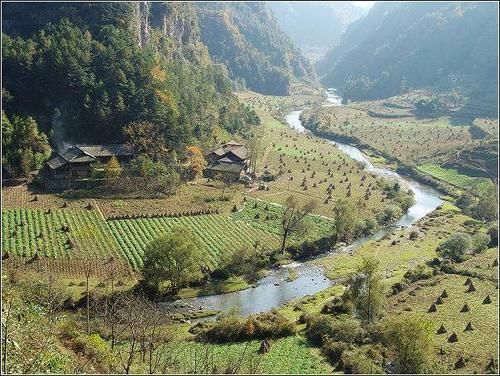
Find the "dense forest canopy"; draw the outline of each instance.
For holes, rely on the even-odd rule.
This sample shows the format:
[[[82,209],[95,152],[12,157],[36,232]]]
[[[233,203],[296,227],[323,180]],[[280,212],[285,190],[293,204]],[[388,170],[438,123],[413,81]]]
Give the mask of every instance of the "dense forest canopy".
[[[5,116],[10,119],[14,116],[31,116],[39,130],[48,136],[54,147],[62,148],[63,142],[123,142],[122,129],[132,121],[146,121],[159,125],[169,148],[180,150],[193,142],[212,143],[226,133],[245,133],[250,125],[258,122],[255,113],[239,103],[233,94],[234,80],[254,90],[274,94],[287,94],[290,81],[295,78],[309,80],[313,77],[312,69],[286,36],[279,31],[269,10],[261,4],[198,4],[169,2],[69,3],[10,3],[3,6],[3,91]],[[219,40],[227,44],[228,49],[220,49]],[[219,25],[218,17],[228,21]]]
[[[405,88],[418,88],[429,86],[449,88],[455,86],[465,87],[476,95],[495,96],[497,77],[497,30],[498,24],[496,3],[459,2],[395,3],[386,3],[376,3],[367,16],[352,23],[342,37],[339,45],[333,49],[318,66],[324,84],[344,89],[346,96],[354,100],[380,98],[398,94]]]

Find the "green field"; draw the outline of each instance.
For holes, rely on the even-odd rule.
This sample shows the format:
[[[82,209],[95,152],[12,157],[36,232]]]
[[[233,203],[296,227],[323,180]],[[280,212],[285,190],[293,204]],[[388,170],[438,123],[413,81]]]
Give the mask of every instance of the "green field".
[[[106,221],[102,219],[96,210],[76,209],[51,209],[50,211],[38,209],[7,209],[2,211],[2,246],[4,254],[26,258],[31,258],[36,254],[45,260],[66,261],[91,259],[96,260],[108,260],[111,256],[121,258],[127,262],[134,270],[138,270],[142,265],[143,252],[146,245],[161,234],[170,232],[174,226],[179,225],[189,228],[200,238],[204,247],[206,264],[211,267],[216,267],[222,258],[241,248],[253,246],[257,239],[268,248],[278,247],[279,240],[276,235],[223,215],[208,215],[174,218],[159,218]],[[70,227],[66,232],[62,230],[63,225]]]
[[[163,218],[109,221],[109,227],[123,254],[135,269],[142,265],[142,260],[144,249],[149,242],[162,234],[168,233],[176,226],[180,225],[189,229],[199,237],[204,247],[205,254],[204,261],[211,268],[216,267],[223,258],[233,252],[246,247],[253,247],[257,239],[268,248],[278,247],[278,237],[272,234],[257,229],[243,222],[233,220],[225,215],[204,215],[200,216],[173,218]]]
[[[468,126],[454,125],[449,117],[444,117],[428,119],[419,119],[412,116],[403,118],[383,118],[369,115],[372,111],[381,112],[381,104],[377,102],[363,102],[345,106],[329,107],[321,107],[304,111],[305,118],[314,120],[319,124],[317,129],[333,136],[346,136],[358,140],[362,143],[383,154],[404,163],[435,162],[444,162],[458,150],[467,145],[477,145],[478,141],[471,138]]]
[[[423,164],[418,166],[417,169],[422,172],[427,174],[439,180],[443,181],[452,185],[458,188],[466,190],[481,191],[485,191],[492,184],[490,180],[485,178],[472,177],[465,175],[461,174],[457,171],[453,169],[445,168],[438,165],[428,163],[430,164]]]
[[[181,342],[174,344],[170,353],[175,359],[175,366],[171,367],[173,372],[198,373],[204,373],[203,366],[203,360],[208,356],[216,367],[234,366],[241,361],[241,365],[238,373],[293,374],[314,374],[331,372],[331,367],[315,353],[304,340],[296,336],[290,336],[272,342],[271,349],[268,353],[262,355],[257,352],[260,346],[260,341],[225,344],[204,344],[193,342]]]
[[[106,258],[119,255],[120,249],[114,238],[110,236],[108,225],[95,210],[75,209],[51,209],[50,211],[39,209],[23,209],[6,209],[2,211],[2,247],[4,252],[23,257],[32,257],[36,253],[40,256],[59,258],[75,258],[79,259],[88,258]],[[68,225],[70,229],[66,232],[61,229],[63,225]]]
[[[278,205],[256,200],[248,200],[243,209],[231,215],[234,219],[243,221],[258,229],[281,236],[282,229],[281,225],[282,207]],[[331,219],[319,216],[310,215],[304,222],[307,228],[305,234],[300,236],[300,239],[294,239],[298,241],[304,241],[305,239],[316,240],[327,235],[331,234],[331,227],[332,229]]]

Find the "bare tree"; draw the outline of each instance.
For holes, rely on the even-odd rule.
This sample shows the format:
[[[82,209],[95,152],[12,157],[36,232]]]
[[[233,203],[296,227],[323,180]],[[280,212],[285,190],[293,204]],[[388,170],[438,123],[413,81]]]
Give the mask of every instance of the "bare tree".
[[[89,281],[91,276],[93,272],[93,268],[92,264],[90,260],[86,260],[83,267],[84,274],[86,281],[86,293],[85,291],[86,297],[86,330],[87,334],[90,334],[90,288]]]
[[[285,254],[286,243],[290,235],[300,233],[305,231],[305,218],[315,209],[317,205],[315,201],[311,200],[306,203],[301,207],[297,200],[294,196],[289,196],[286,200],[285,205],[283,208],[281,223],[282,235],[281,252]]]

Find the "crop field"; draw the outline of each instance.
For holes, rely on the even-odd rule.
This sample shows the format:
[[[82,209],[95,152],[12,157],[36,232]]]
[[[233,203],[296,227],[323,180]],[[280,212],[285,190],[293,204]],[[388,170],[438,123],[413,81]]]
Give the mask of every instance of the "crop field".
[[[54,209],[50,210],[32,209],[7,209],[2,212],[2,241],[3,251],[24,257],[33,257],[35,253],[39,256],[59,258],[73,258],[82,259],[91,258],[102,259],[120,255],[117,243],[109,235],[109,230],[105,221],[101,219],[96,211],[81,209]]]
[[[243,189],[242,185],[235,185],[226,189],[224,201],[221,197],[221,188],[216,182],[208,183],[206,179],[199,178],[195,183],[181,185],[174,195],[163,198],[106,198],[72,199],[65,198],[58,194],[46,193],[39,193],[29,188],[25,185],[3,188],[2,195],[2,208],[7,209],[23,208],[40,209],[56,209],[64,207],[71,209],[83,209],[89,204],[97,206],[105,218],[133,215],[146,215],[173,214],[204,210],[217,210],[228,213],[234,204],[241,201]]]
[[[199,236],[206,250],[206,264],[211,267],[217,266],[222,258],[243,247],[252,247],[257,240],[269,247],[278,246],[278,237],[270,232],[263,231],[243,222],[235,220],[223,215],[207,215],[192,217],[139,219],[104,221],[96,210],[78,209],[20,209],[5,209],[2,213],[2,248],[14,264],[27,260],[35,266],[54,265],[50,268],[69,274],[72,268],[80,266],[84,261],[95,262],[100,265],[112,257],[123,260],[135,270],[141,266],[144,249],[147,243],[163,233],[167,233],[176,225],[181,225],[190,229]]]
[[[297,95],[285,96],[276,96],[264,95],[254,92],[249,91],[238,93],[239,99],[258,112],[266,112],[279,119],[285,112],[298,109],[323,102],[325,99],[319,91],[307,90],[301,87],[296,87]]]
[[[331,367],[323,360],[300,338],[296,336],[291,336],[273,341],[269,352],[262,355],[257,353],[260,346],[260,341],[225,344],[211,344],[207,345],[195,342],[180,342],[169,352],[175,356],[175,372],[198,373],[203,372],[200,368],[200,360],[207,355],[211,357],[216,365],[236,364],[242,358],[240,373],[293,374],[315,374],[331,372]]]
[[[360,216],[366,218],[381,210],[390,201],[384,197],[382,190],[377,187],[377,178],[368,173],[355,161],[351,159],[341,152],[333,145],[310,135],[300,134],[264,113],[260,115],[263,120],[263,145],[262,157],[257,166],[259,172],[267,170],[276,176],[276,180],[268,183],[269,190],[254,190],[249,195],[270,202],[284,204],[287,197],[293,195],[302,203],[312,200],[317,202],[317,209],[314,213],[330,217],[336,201],[340,199],[350,199],[358,206]]]
[[[82,275],[84,265],[91,265],[94,274],[103,274],[106,268],[105,264],[111,260],[116,261],[114,268],[121,274],[127,274],[131,272],[127,263],[122,260],[119,246],[111,236],[107,224],[95,210],[77,209],[31,209],[20,208],[2,210],[2,249],[4,257],[9,255],[4,261],[6,265],[14,266],[20,268],[24,266],[36,269],[70,275]]]
[[[434,164],[422,164],[417,167],[418,170],[431,176],[439,180],[443,181],[461,189],[470,189],[474,191],[484,191],[488,189],[492,184],[491,180],[484,178],[471,177],[466,175],[461,174],[457,171],[453,169],[448,168],[444,168],[438,165]]]
[[[382,153],[393,157],[402,162],[410,163],[428,161],[443,162],[455,152],[466,145],[475,145],[477,141],[472,140],[468,126],[452,125],[448,116],[434,119],[417,119],[413,117],[401,118],[387,118],[373,117],[368,114],[369,102],[361,110],[358,104],[338,107],[330,107],[308,110],[304,114],[306,119],[313,117],[319,124],[318,130],[334,135],[354,138]]]
[[[498,329],[497,324],[498,292],[494,282],[474,278],[470,278],[476,291],[467,293],[468,287],[464,285],[467,277],[458,275],[447,274],[414,283],[406,290],[390,298],[387,303],[388,314],[409,315],[413,314],[433,322],[435,332],[442,324],[447,332],[442,334],[434,334],[434,352],[438,366],[447,371],[455,369],[455,373],[484,373],[491,358],[497,359],[497,349]],[[448,295],[444,300],[443,304],[438,304],[436,312],[428,312],[430,307],[442,293],[445,288]],[[466,364],[464,368],[456,369],[454,365],[462,356]],[[459,341],[450,343],[449,338],[455,332]],[[492,303],[484,305],[483,300],[489,295]],[[464,330],[470,321],[473,330],[468,331]],[[469,308],[469,312],[461,312],[465,303]]]
[[[185,184],[179,187],[174,195],[163,198],[113,199],[95,199],[105,218],[110,218],[131,215],[148,215],[153,216],[161,214],[174,214],[194,211],[213,210],[217,209],[221,212],[229,213],[233,205],[242,200],[242,185],[235,185],[226,189],[225,196],[229,199],[221,200],[221,188],[215,183],[207,183],[205,179],[198,179],[197,184]]]
[[[82,208],[88,204],[90,200],[71,200],[65,199],[57,195],[48,193],[40,193],[30,190],[25,184],[13,187],[2,187],[2,209],[26,208],[37,209],[61,208],[64,204],[69,208]]]
[[[243,208],[230,216],[235,219],[244,221],[254,227],[281,236],[281,224],[282,208],[278,205],[256,200],[248,200]],[[300,239],[294,239],[298,241],[303,241],[306,239],[314,240],[331,234],[331,220],[323,217],[310,215],[305,222],[307,229],[306,234],[300,236]]]
[[[253,247],[256,241],[271,248],[278,246],[278,237],[265,231],[259,230],[241,221],[235,221],[225,215],[203,215],[205,216],[170,218],[161,218],[126,220],[116,220],[108,222],[109,227],[124,256],[135,269],[141,267],[144,249],[149,242],[162,234],[168,233],[177,225],[183,226],[194,232],[200,239],[204,247],[205,255],[204,260],[210,268],[216,267],[222,259],[237,250],[246,247]]]

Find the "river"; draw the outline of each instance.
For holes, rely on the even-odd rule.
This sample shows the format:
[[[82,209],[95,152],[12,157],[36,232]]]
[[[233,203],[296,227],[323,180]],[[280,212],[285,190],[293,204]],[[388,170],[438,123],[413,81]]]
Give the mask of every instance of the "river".
[[[224,294],[178,300],[174,304],[195,309],[200,309],[226,311],[234,309],[244,316],[251,314],[270,310],[274,307],[278,307],[294,299],[313,294],[331,286],[334,282],[325,277],[321,268],[310,263],[293,263],[286,266],[271,270],[268,276],[258,281],[254,287],[245,290]],[[363,163],[365,170],[376,175],[399,180],[401,184],[414,192],[415,203],[403,217],[393,224],[385,227],[370,236],[358,239],[351,244],[336,250],[336,252],[352,251],[370,240],[378,239],[400,227],[408,227],[442,204],[439,192],[427,186],[421,184],[405,176],[402,176],[391,170],[373,165],[368,157],[355,147],[332,140],[327,141],[352,158]],[[292,111],[285,116],[286,124],[300,133],[307,132],[300,120],[301,111]],[[329,89],[327,100],[324,106],[341,106],[341,99],[333,89]],[[287,281],[290,267],[294,269],[297,274],[297,278],[291,281]]]

